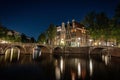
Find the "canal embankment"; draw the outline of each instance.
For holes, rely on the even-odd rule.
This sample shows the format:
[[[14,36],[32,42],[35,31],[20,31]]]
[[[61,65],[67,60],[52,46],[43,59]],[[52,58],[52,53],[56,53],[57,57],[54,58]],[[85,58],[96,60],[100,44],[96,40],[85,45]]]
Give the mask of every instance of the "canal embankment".
[[[66,48],[58,49],[54,52],[57,54],[63,53],[64,54],[81,54],[90,55],[88,54],[93,55],[109,55],[113,57],[120,57],[120,48],[116,47],[64,47]]]
[[[120,48],[116,47],[114,48],[109,51],[111,54],[111,56],[116,57],[120,57]]]

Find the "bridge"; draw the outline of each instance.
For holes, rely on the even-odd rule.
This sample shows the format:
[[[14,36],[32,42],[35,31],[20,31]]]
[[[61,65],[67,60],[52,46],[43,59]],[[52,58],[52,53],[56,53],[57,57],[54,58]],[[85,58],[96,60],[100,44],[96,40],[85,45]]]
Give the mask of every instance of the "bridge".
[[[37,45],[41,47],[42,53],[52,53],[53,47],[51,45],[47,45],[36,43],[10,43],[8,44],[0,44],[0,54],[5,54],[5,52],[9,49],[13,49],[11,48],[15,49],[20,50],[20,53],[25,54],[32,54],[33,52],[34,47]]]
[[[4,55],[5,59],[5,61],[8,60],[9,61],[13,61],[14,59],[17,60],[15,59],[20,60],[18,59],[22,58],[22,56],[26,55],[24,54],[29,54],[29,55],[33,54],[34,48],[37,46],[39,46],[41,50],[41,52],[42,54],[47,53],[51,54],[56,46],[47,45],[36,43],[8,43],[10,44],[6,43],[7,44],[3,43],[5,44],[0,44],[0,55]],[[35,59],[35,57],[32,58]]]
[[[62,47],[62,48],[59,46],[46,45],[37,43],[12,43],[10,44],[0,44],[0,54],[5,54],[5,57],[9,56],[11,59],[11,56],[16,55],[17,55],[19,59],[19,56],[22,54],[33,54],[33,50],[36,46],[36,45],[40,46],[42,53],[42,54],[44,53],[48,53],[50,54],[54,52],[59,53],[65,53],[80,54],[80,53],[88,55],[91,54],[91,55],[94,54],[102,54],[100,53],[104,54],[109,53],[113,56],[120,56],[119,51],[120,53],[120,49],[119,48],[109,47],[102,47],[102,48],[86,46],[87,47]]]

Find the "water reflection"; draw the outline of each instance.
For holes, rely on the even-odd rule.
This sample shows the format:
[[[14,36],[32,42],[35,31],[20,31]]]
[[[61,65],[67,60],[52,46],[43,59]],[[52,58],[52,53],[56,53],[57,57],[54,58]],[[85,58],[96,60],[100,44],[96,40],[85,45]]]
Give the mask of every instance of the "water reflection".
[[[71,71],[71,80],[75,80],[76,78],[76,73],[73,71]]]
[[[10,61],[11,63],[14,59],[19,60],[20,56],[20,49],[19,49],[16,47],[11,47],[13,48],[8,48],[5,52],[5,61]]]
[[[57,59],[55,62],[55,74],[56,80],[60,80],[61,76],[60,70]]]
[[[89,65],[90,75],[91,77],[93,73],[93,66],[92,59],[90,59],[89,61]]]
[[[63,72],[64,64],[63,59],[61,56],[60,63],[60,68],[62,74]]]
[[[64,57],[60,57],[60,58],[55,60],[55,72],[56,80],[60,80],[65,78],[66,76],[65,76],[66,74],[68,78],[69,77],[68,79],[71,80],[81,79],[85,79],[88,73],[87,74],[87,70],[91,70],[88,72],[90,72],[90,76],[92,76],[93,71],[93,67],[92,60],[91,58],[89,62],[89,60],[85,60],[81,58],[73,58],[69,57],[71,58],[67,57],[68,58]],[[89,66],[86,65],[89,63]],[[67,74],[66,73],[67,71]]]
[[[110,64],[111,57],[108,55],[102,55],[102,60],[105,64],[106,65]]]
[[[82,77],[81,76],[81,65],[79,61],[78,63],[78,78]]]
[[[60,60],[57,60],[56,58],[55,63],[55,72],[56,80],[60,80],[62,76],[65,69],[65,64],[64,66],[65,62],[62,56],[61,55]]]
[[[40,57],[41,55],[41,51],[40,46],[36,46],[33,50],[33,54],[31,55],[33,55],[33,59],[36,59]]]
[[[93,57],[83,57],[76,55],[75,57],[73,56],[60,56],[56,58],[51,55],[41,55],[39,60],[34,60],[32,55],[25,55],[19,58],[19,60],[15,59],[16,61],[16,63],[14,64],[4,59],[6,58],[5,56],[7,55],[1,55],[0,58],[0,75],[2,76],[9,75],[13,75],[17,76],[21,75],[20,80],[21,80],[25,77],[30,80],[36,79],[49,80],[106,80],[110,79],[112,78],[113,80],[119,78],[120,74],[120,66],[119,62],[118,64],[107,58],[109,58],[109,56],[102,56],[101,58],[102,60],[91,58]],[[11,77],[9,77],[9,76],[2,80],[5,80],[7,78],[12,78],[15,76]],[[106,66],[106,63],[108,66],[110,62],[111,65],[109,66],[110,67]],[[7,51],[10,52],[14,52],[14,50],[12,51]],[[28,76],[25,76],[25,74],[28,74]],[[120,59],[119,59],[116,61],[120,61]],[[8,53],[7,56],[9,55]],[[104,61],[107,60],[109,61]],[[17,77],[15,78],[18,79]],[[9,63],[9,67],[8,65]],[[11,54],[10,55],[11,57]],[[16,57],[17,59],[17,56]],[[9,59],[10,61],[10,58]],[[12,60],[13,62],[13,59]],[[15,74],[16,73],[18,74]],[[110,75],[110,78],[109,77]],[[1,80],[1,77],[0,78]]]

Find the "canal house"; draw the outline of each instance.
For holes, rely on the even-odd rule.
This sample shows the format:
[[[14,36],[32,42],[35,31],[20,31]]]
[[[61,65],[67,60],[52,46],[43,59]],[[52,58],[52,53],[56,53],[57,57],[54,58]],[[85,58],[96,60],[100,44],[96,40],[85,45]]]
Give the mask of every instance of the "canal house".
[[[57,35],[55,41],[55,45],[65,46],[70,47],[77,47],[84,46],[88,45],[88,41],[89,37],[87,33],[87,29],[86,31],[85,26],[79,23],[74,20],[73,19],[71,23],[68,21],[66,25],[63,21],[60,27],[59,25],[57,28]]]

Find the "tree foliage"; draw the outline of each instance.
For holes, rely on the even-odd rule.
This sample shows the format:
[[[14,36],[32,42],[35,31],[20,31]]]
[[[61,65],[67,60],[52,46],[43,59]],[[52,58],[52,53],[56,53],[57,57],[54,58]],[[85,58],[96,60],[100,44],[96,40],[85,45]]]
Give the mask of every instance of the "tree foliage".
[[[57,30],[56,26],[54,24],[50,24],[50,25],[47,30],[46,33],[47,31],[47,36],[49,44],[53,44],[53,42],[56,36]]]
[[[38,42],[44,44],[46,41],[46,34],[45,33],[41,33],[38,38]]]
[[[4,28],[2,24],[0,24],[0,38],[2,38],[6,37],[8,29],[5,27]]]
[[[115,14],[113,18],[114,20],[114,29],[113,34],[115,37],[117,41],[117,43],[120,43],[120,35],[119,37],[120,31],[120,3],[119,3],[116,8],[115,10]]]
[[[108,18],[106,14],[103,12],[99,13],[91,12],[89,13],[85,16],[84,23],[86,25],[91,37],[95,40],[98,39],[103,40],[107,42],[109,40],[114,39],[112,38],[116,39],[117,35],[116,34],[118,34],[116,29],[117,29],[115,26],[115,21],[112,19]],[[114,36],[116,35],[116,37]]]
[[[37,42],[36,41],[34,37],[31,37],[31,43]]]

